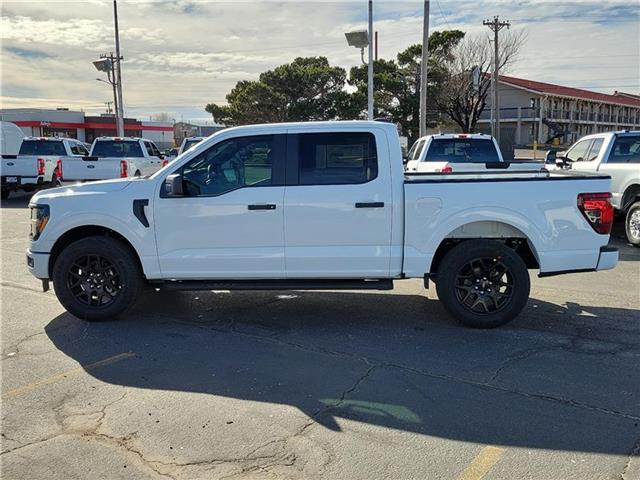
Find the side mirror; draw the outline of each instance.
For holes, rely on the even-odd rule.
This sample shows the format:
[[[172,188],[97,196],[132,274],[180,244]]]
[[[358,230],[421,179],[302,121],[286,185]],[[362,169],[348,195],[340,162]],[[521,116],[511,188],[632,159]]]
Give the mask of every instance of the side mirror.
[[[556,163],[557,156],[557,152],[553,150],[549,150],[546,154],[545,159],[545,163],[550,164],[552,164]]]
[[[164,160],[165,156],[164,154],[160,153],[158,156],[160,160]]]
[[[404,155],[403,153],[402,157],[402,161],[403,165],[406,165],[408,163],[408,159],[407,155]]]
[[[168,197],[180,197],[184,196],[183,188],[182,175],[178,173],[167,176],[165,183],[165,192]]]

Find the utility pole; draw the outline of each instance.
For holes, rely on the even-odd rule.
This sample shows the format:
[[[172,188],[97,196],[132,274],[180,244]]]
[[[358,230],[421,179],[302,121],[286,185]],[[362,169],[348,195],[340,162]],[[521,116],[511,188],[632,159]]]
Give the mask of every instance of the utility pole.
[[[483,21],[483,25],[488,26],[494,33],[494,61],[492,77],[492,104],[493,120],[495,123],[495,136],[496,140],[500,145],[500,120],[499,97],[498,91],[499,83],[499,31],[505,27],[509,28],[511,24],[507,21],[502,23],[499,19],[499,16],[494,16],[493,20],[487,20]]]
[[[115,83],[117,87],[117,98],[118,102],[116,107],[118,115],[116,116],[117,122],[117,136],[124,137],[124,113],[122,89],[121,62],[123,58],[120,54],[120,46],[117,7],[117,0],[113,0],[114,12],[115,37],[117,72],[117,77]],[[114,76],[116,73],[114,70]]]
[[[373,95],[374,91],[373,72],[373,0],[368,0],[368,43],[369,41],[368,50],[368,120],[374,120],[374,99]]]
[[[423,31],[421,64],[420,87],[419,128],[419,136],[422,137],[426,135],[427,127],[427,91],[428,69],[428,61],[429,55],[428,51],[429,33],[429,19],[430,1],[426,0],[424,2]]]

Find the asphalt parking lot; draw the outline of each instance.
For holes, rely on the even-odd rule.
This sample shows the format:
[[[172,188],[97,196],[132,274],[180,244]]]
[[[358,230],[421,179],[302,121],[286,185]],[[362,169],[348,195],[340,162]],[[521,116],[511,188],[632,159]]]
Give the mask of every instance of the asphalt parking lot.
[[[532,295],[525,312],[514,322],[495,331],[463,329],[446,315],[433,289],[425,291],[420,281],[399,282],[395,291],[387,293],[335,292],[194,293],[148,292],[129,315],[118,321],[88,324],[65,313],[52,292],[43,293],[24,266],[28,227],[27,196],[19,195],[2,204],[2,479],[228,478],[427,479],[640,479],[640,251],[623,243],[618,225],[611,243],[620,249],[621,261],[614,271],[532,279]]]

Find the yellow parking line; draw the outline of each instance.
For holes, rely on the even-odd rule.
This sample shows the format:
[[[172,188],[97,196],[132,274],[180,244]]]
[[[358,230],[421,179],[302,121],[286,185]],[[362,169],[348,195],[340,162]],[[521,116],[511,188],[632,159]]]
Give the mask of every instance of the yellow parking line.
[[[494,446],[485,446],[474,459],[460,475],[456,480],[482,480],[484,477],[492,468],[497,462],[505,450]]]
[[[82,373],[82,372],[91,370],[105,366],[136,355],[135,353],[129,352],[125,352],[87,365],[75,368],[59,374],[40,380],[28,384],[9,391],[1,397],[4,398],[10,398],[19,396],[30,392],[42,386],[52,384],[57,382]]]

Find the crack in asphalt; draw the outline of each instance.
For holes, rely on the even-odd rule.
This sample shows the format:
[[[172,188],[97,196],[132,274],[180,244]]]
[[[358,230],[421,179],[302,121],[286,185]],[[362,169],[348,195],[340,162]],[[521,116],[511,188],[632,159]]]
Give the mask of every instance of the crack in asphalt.
[[[632,461],[635,457],[640,457],[640,437],[638,439],[632,448],[629,454],[628,459],[621,473],[619,478],[622,480],[634,480],[627,476],[627,474],[629,469]]]

